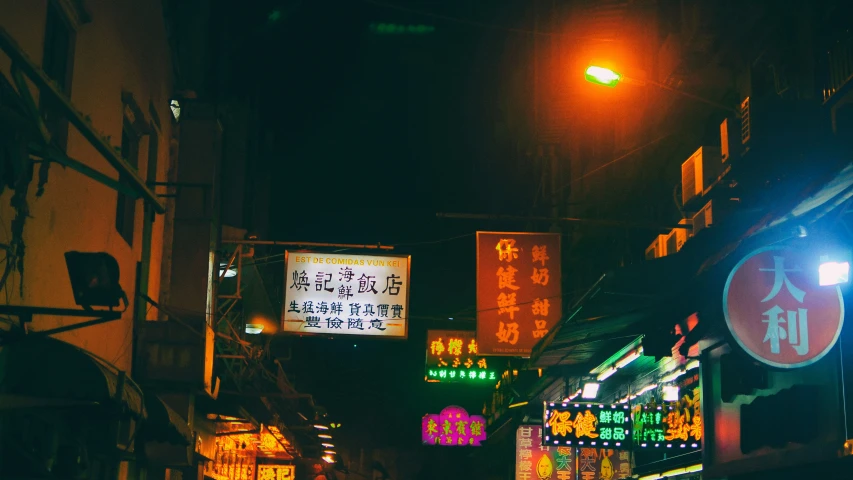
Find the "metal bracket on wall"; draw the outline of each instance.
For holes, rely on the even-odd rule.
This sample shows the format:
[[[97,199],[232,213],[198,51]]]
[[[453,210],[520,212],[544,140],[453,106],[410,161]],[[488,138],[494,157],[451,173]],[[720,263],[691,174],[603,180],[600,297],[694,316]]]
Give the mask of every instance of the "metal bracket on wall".
[[[24,332],[30,335],[46,336],[96,325],[120,319],[122,315],[123,311],[89,310],[11,305],[0,305],[0,315],[13,316],[19,319],[20,325]],[[38,315],[43,315],[67,317],[90,318],[94,318],[94,320],[85,321],[52,329],[28,332],[28,325],[32,323],[33,317]]]

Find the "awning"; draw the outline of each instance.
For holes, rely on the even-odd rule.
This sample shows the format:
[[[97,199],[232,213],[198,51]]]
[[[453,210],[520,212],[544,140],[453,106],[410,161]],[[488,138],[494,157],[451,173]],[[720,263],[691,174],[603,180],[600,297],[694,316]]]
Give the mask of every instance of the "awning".
[[[146,441],[153,441],[181,445],[189,445],[193,443],[194,436],[189,426],[187,421],[155,395],[147,392],[144,396],[145,405],[148,416],[147,421],[143,424],[142,431]]]
[[[805,182],[805,186],[798,188],[793,196],[796,200],[754,222],[752,226],[734,238],[730,238],[723,248],[718,248],[701,266],[697,273],[702,273],[709,270],[733,253],[746,243],[775,233],[790,227],[791,233],[797,225],[806,226],[817,222],[853,197],[853,164],[847,163],[840,168]]]
[[[534,347],[530,363],[535,367],[550,367],[560,365],[584,365],[596,361],[601,351],[609,355],[643,333],[648,327],[664,324],[672,318],[662,315],[661,307],[678,297],[687,287],[684,280],[693,264],[690,257],[677,254],[616,269],[604,275],[570,311],[567,317]]]
[[[114,366],[84,350],[62,341],[48,337],[24,337],[0,347],[0,410],[16,408],[37,408],[42,407],[92,405],[117,405],[127,413],[139,419],[144,419],[146,415],[142,391],[132,380]]]

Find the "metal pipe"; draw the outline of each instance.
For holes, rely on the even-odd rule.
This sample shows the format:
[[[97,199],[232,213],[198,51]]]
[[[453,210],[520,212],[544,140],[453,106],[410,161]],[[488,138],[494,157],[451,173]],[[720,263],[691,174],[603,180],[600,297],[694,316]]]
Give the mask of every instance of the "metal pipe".
[[[394,246],[383,245],[379,244],[347,244],[331,243],[309,242],[293,242],[269,240],[223,240],[222,244],[238,244],[261,245],[290,246],[317,247],[354,249],[394,250]]]
[[[531,221],[554,222],[581,223],[622,228],[633,228],[666,231],[674,229],[679,229],[692,230],[692,225],[682,224],[659,224],[640,222],[631,222],[615,220],[585,219],[586,218],[563,217],[522,216],[495,214],[444,213],[440,212],[435,214],[437,218],[461,219],[489,220],[520,221],[526,222]]]

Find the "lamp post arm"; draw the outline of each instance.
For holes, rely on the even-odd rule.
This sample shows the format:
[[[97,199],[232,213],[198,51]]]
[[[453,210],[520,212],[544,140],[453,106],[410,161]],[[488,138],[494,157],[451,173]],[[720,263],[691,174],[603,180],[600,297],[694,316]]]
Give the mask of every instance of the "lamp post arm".
[[[692,99],[715,107],[727,111],[736,115],[740,115],[739,110],[730,106],[725,105],[705,98],[655,81],[649,80],[644,80],[622,76],[623,80],[627,83],[639,85],[650,85],[669,91],[679,94]]]

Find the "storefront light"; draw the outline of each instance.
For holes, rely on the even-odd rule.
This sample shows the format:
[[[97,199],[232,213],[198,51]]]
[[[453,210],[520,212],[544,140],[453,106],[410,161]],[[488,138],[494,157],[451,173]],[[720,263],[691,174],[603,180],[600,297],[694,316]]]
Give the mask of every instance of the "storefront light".
[[[642,346],[617,362],[616,361],[615,367],[618,369],[624,368],[641,356],[643,351]]]
[[[332,436],[327,434],[318,434],[318,438],[327,439],[332,439]]]
[[[618,369],[614,367],[610,367],[600,373],[599,373],[596,379],[599,382],[603,381],[613,375],[617,370]]]
[[[245,333],[248,334],[258,334],[262,333],[264,329],[264,325],[260,324],[246,324],[245,327]]]
[[[333,444],[329,443],[321,443],[322,446],[326,448],[334,448],[335,446]]]
[[[674,402],[678,401],[679,397],[679,387],[675,385],[667,385],[663,387],[663,401],[668,402]]]
[[[595,399],[600,387],[600,383],[591,382],[584,384],[582,394],[582,398],[587,399]]]
[[[847,283],[849,282],[849,276],[850,266],[849,262],[837,262],[823,261],[823,258],[819,268],[819,286],[832,286]]]
[[[661,378],[661,383],[667,383],[672,381],[676,379],[680,376],[686,373],[686,369],[679,369]]]

